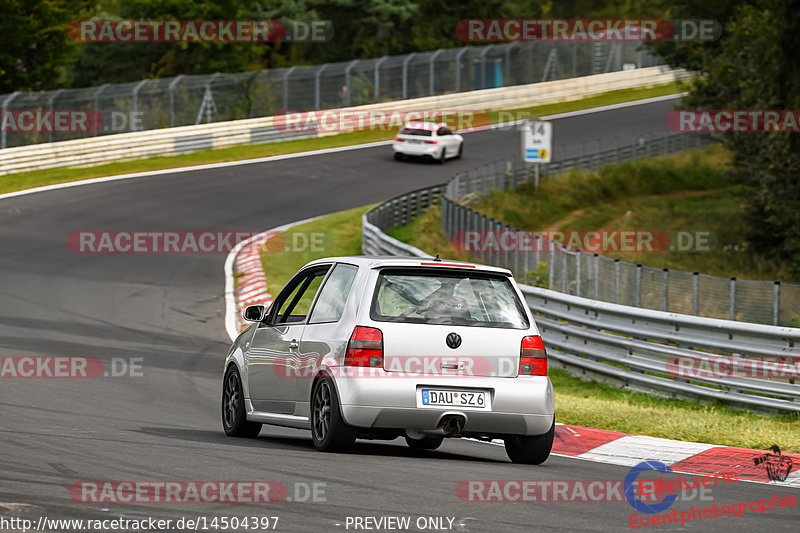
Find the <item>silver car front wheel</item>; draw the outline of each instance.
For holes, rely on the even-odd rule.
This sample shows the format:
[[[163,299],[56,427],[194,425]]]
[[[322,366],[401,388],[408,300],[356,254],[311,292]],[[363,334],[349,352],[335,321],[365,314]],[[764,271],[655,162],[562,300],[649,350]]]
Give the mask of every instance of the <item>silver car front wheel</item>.
[[[251,422],[246,419],[246,414],[244,404],[244,398],[240,375],[235,366],[231,366],[226,372],[223,381],[222,404],[222,417],[223,429],[227,435],[237,437],[254,437],[258,435],[263,424]]]

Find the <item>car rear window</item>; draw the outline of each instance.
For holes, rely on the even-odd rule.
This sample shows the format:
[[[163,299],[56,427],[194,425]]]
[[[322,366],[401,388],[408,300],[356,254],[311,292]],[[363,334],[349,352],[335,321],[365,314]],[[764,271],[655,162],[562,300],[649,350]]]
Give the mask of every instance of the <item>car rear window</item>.
[[[432,136],[432,131],[430,130],[414,128],[404,127],[399,133],[405,135],[410,135],[430,137]]]
[[[370,316],[374,321],[432,324],[440,324],[517,329],[527,329],[529,325],[526,313],[509,279],[505,276],[473,271],[468,272],[421,269],[384,269],[379,274],[372,300]]]

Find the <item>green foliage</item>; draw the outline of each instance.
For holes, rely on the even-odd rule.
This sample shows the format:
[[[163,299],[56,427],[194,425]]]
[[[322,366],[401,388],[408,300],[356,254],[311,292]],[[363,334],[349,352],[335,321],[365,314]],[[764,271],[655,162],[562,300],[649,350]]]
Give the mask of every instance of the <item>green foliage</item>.
[[[90,0],[0,0],[0,83],[0,94],[12,92],[16,90],[44,90],[58,87],[62,81],[62,74],[77,45],[68,38],[67,27],[72,20],[80,18],[80,14],[91,5]]]
[[[160,78],[182,74],[204,74],[216,72],[231,72],[362,59],[468,45],[456,35],[456,24],[463,18],[512,18],[661,17],[666,11],[659,0],[648,0],[633,3],[628,0],[582,0],[556,3],[551,0],[466,0],[456,3],[442,0],[224,0],[201,2],[186,0],[51,0],[27,3],[20,0],[0,0],[4,15],[2,23],[4,46],[0,47],[0,69],[5,90],[95,86],[105,83],[130,82],[145,78]],[[75,43],[68,39],[66,30],[69,22],[81,19],[113,20],[222,19],[330,20],[334,29],[333,39],[324,43],[152,43],[142,44],[110,43]],[[364,79],[353,89],[360,94],[371,93],[370,80]]]
[[[534,269],[526,273],[524,283],[530,285],[542,288],[549,288],[549,275],[547,263],[543,262],[539,262]]]
[[[729,6],[719,5],[718,19],[726,28],[725,36],[717,43],[673,46],[667,57],[674,65],[690,67],[707,74],[693,82],[692,91],[685,101],[685,108],[771,110],[796,109],[800,107],[800,67],[796,55],[800,45],[800,11],[794,3],[783,0],[762,0],[757,2]],[[797,177],[800,166],[800,137],[797,133],[728,133],[726,142],[733,155],[736,181],[753,188],[748,200],[749,241],[755,251],[765,257],[783,260],[794,273],[800,272],[800,181]]]

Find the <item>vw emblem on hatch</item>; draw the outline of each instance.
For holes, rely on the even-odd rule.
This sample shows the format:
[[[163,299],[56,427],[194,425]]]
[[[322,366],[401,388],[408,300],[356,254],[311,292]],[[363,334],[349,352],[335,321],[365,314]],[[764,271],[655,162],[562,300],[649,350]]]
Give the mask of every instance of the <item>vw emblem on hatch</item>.
[[[462,338],[458,334],[453,332],[447,335],[446,340],[446,344],[452,349],[456,349],[460,346],[462,342]]]

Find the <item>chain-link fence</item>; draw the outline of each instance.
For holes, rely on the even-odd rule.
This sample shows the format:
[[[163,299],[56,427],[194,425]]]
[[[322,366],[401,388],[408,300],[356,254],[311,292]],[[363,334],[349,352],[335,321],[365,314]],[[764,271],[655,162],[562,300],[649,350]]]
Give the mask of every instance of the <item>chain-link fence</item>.
[[[78,89],[66,89],[44,92],[16,92],[0,96],[3,119],[0,148],[80,138],[99,135],[276,115],[282,112],[337,108],[495,87],[504,87],[657,65],[661,62],[637,43],[618,42],[568,43],[514,43],[467,47],[318,65],[209,75],[189,75]],[[41,117],[57,111],[83,111],[96,118],[88,121],[81,127],[41,127],[19,113],[32,112]]]
[[[631,306],[677,313],[774,325],[800,327],[800,284],[765,281],[741,280],[646,266],[562,246],[559,242],[531,233],[519,231],[477,212],[466,205],[492,189],[506,190],[535,179],[535,174],[517,158],[494,162],[455,176],[447,184],[442,199],[442,228],[450,240],[464,245],[470,238],[466,235],[478,235],[474,241],[484,243],[473,247],[471,253],[480,262],[509,268],[521,282],[543,285],[547,288],[568,294]],[[711,142],[709,137],[673,134],[661,137],[642,137],[646,140],[630,146],[620,146],[587,156],[564,159],[555,164],[542,165],[541,180],[567,168],[595,168],[607,163],[637,157],[670,153]],[[492,244],[487,246],[487,236]]]

